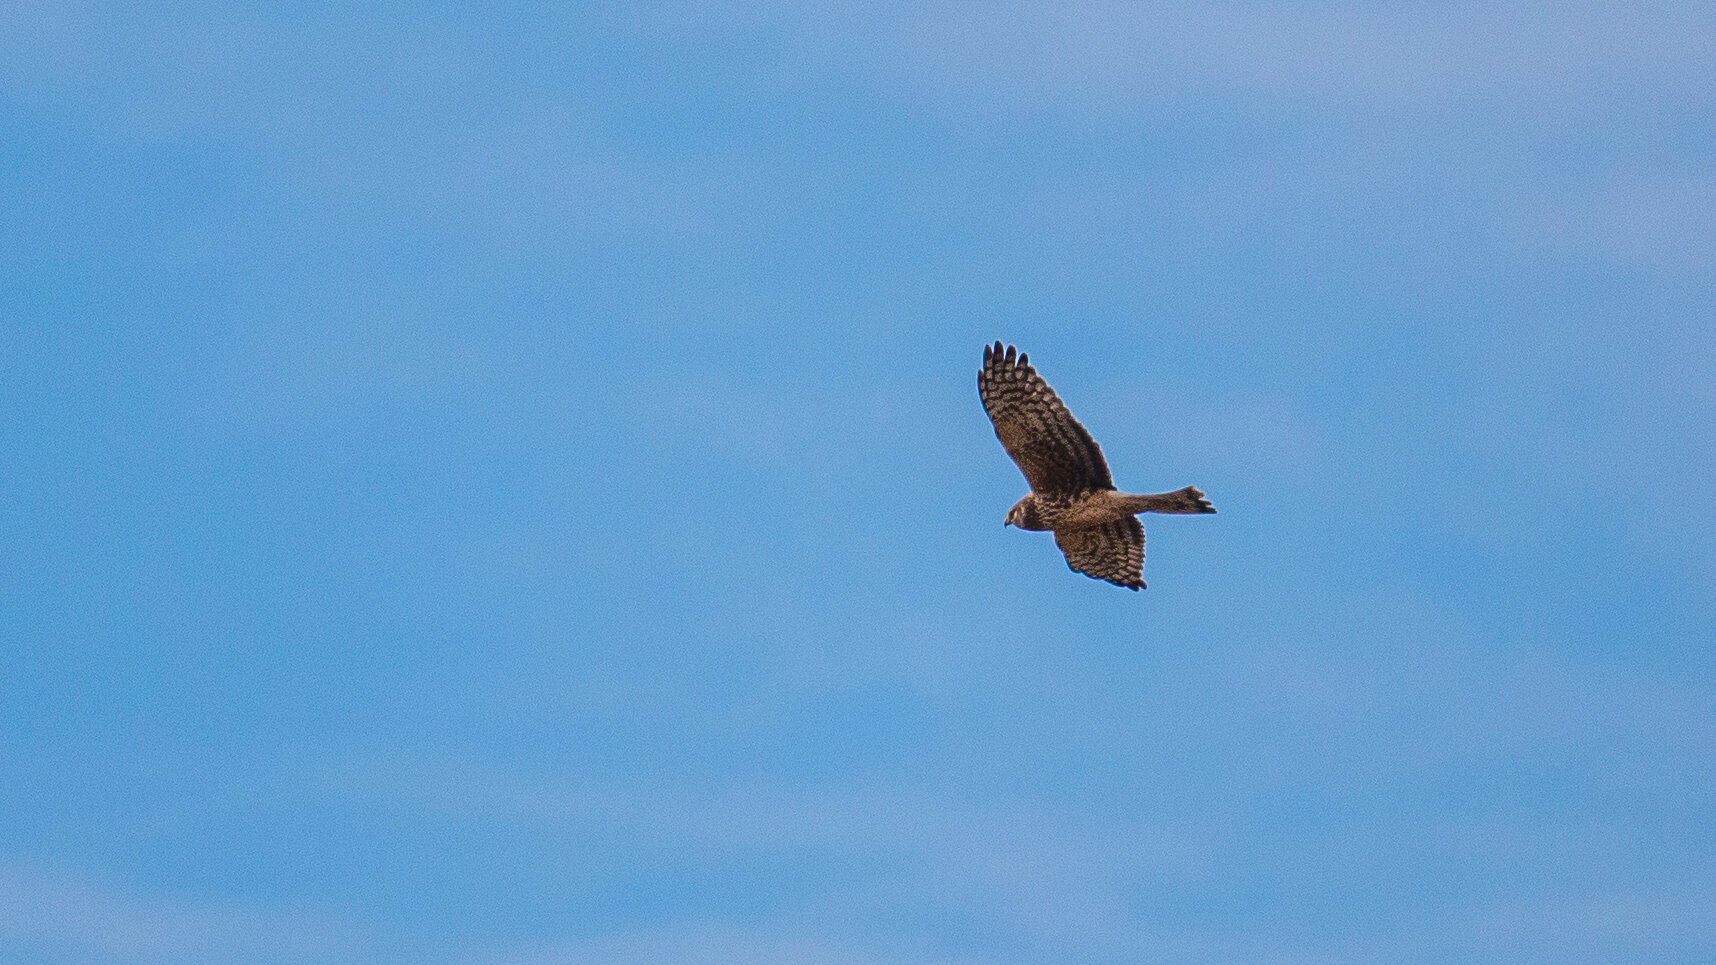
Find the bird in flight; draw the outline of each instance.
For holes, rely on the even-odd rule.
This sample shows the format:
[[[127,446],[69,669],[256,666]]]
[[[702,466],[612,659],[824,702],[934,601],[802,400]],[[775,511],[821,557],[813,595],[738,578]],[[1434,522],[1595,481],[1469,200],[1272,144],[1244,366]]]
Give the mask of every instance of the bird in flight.
[[[1190,486],[1164,494],[1142,495],[1117,492],[1100,447],[1028,361],[1028,355],[998,341],[984,350],[984,364],[978,375],[979,394],[1001,444],[1026,477],[1032,490],[1010,509],[1003,524],[1034,531],[1052,531],[1072,570],[1136,591],[1147,586],[1142,578],[1146,534],[1136,514],[1151,512],[1174,514],[1215,513],[1214,508],[1199,489]]]

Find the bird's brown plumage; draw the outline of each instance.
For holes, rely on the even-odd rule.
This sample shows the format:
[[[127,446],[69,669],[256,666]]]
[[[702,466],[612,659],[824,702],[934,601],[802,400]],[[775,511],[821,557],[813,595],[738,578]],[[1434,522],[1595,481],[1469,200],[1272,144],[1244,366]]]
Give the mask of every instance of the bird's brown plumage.
[[[1130,589],[1143,589],[1144,529],[1135,514],[1148,511],[1168,513],[1212,513],[1216,511],[1195,487],[1152,496],[1117,493],[1101,448],[1029,362],[1027,355],[998,342],[985,348],[983,366],[978,377],[979,394],[1003,447],[1023,472],[1032,490],[1009,514],[1007,521],[1022,528],[1053,531],[1071,569]]]
[[[1114,488],[1107,464],[1099,445],[1030,364],[1027,355],[999,343],[985,348],[984,366],[979,375],[979,394],[1005,449],[1025,475],[1034,492],[1072,495]]]

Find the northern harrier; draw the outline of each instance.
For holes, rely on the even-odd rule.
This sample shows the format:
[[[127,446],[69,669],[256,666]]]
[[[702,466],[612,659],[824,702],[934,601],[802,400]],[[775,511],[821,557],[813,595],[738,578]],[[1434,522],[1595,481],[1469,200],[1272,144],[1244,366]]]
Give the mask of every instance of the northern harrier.
[[[1028,480],[1032,491],[1010,509],[1003,524],[1035,531],[1052,531],[1072,570],[1136,591],[1146,586],[1142,578],[1145,534],[1137,515],[1144,512],[1187,514],[1216,512],[1200,490],[1190,486],[1166,494],[1140,495],[1117,492],[1100,447],[1030,364],[1027,355],[999,342],[985,348],[978,384],[980,396],[1001,443]]]

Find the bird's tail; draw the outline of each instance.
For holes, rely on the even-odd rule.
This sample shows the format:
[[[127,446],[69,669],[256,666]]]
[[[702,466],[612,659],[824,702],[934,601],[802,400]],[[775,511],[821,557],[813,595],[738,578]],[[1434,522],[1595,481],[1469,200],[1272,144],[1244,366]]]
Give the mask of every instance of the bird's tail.
[[[1188,486],[1179,490],[1163,494],[1143,495],[1127,494],[1128,504],[1138,508],[1132,509],[1134,513],[1150,512],[1170,514],[1188,514],[1211,513],[1217,512],[1200,490],[1195,487]]]

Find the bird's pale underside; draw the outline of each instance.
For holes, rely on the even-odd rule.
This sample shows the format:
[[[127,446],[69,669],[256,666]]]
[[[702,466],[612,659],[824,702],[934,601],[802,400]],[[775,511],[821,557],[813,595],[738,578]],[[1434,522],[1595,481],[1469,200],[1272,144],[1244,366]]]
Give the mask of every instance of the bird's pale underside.
[[[986,347],[978,381],[979,394],[1002,445],[1027,478],[1032,491],[1011,508],[1004,522],[1027,530],[1052,531],[1072,570],[1136,591],[1146,586],[1142,578],[1145,536],[1137,514],[1145,512],[1188,514],[1216,512],[1200,490],[1190,486],[1170,493],[1143,495],[1117,492],[1100,447],[1029,363],[1028,356],[998,342]]]

